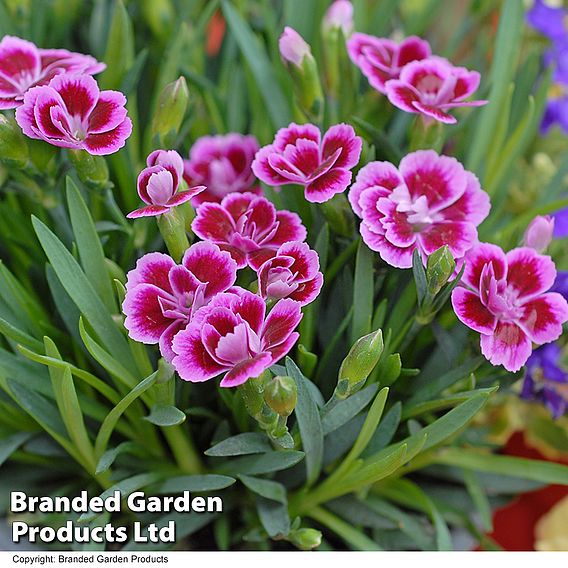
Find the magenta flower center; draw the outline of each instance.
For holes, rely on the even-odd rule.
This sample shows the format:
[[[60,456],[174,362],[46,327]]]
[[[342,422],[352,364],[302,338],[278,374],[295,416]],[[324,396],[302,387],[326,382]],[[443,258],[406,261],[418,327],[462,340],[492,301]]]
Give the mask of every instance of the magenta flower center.
[[[294,273],[287,267],[273,267],[268,271],[266,288],[267,294],[270,298],[277,299],[285,298],[298,289],[299,285],[295,280],[298,278],[298,272]]]

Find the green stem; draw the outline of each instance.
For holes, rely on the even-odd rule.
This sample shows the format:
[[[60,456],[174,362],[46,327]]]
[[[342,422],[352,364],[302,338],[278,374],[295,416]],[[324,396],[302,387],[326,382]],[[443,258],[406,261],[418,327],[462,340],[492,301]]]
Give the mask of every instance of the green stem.
[[[339,271],[345,264],[349,259],[349,258],[355,254],[359,245],[360,239],[358,238],[351,243],[339,254],[327,270],[325,274],[324,280],[327,286],[333,280]]]
[[[186,436],[182,428],[179,426],[164,427],[162,430],[167,441],[171,449],[177,464],[184,473],[195,474],[201,473],[204,469],[196,450],[189,436]]]
[[[363,533],[359,531],[352,526],[324,509],[319,507],[315,507],[306,515],[318,522],[333,532],[353,548],[362,551],[378,551],[383,550],[377,544]]]

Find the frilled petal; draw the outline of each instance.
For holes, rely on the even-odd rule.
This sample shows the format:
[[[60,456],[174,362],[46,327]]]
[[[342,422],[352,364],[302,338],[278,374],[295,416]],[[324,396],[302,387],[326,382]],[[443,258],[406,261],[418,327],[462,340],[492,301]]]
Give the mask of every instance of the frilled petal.
[[[40,69],[40,59],[37,47],[33,43],[14,36],[5,35],[0,43],[0,71],[5,77],[9,78],[16,84],[22,84],[22,86],[27,87],[26,82],[32,81],[39,75]]]
[[[386,82],[385,87],[386,94],[390,102],[395,106],[400,109],[410,113],[417,113],[418,109],[413,104],[419,102],[420,98],[419,94],[415,88],[399,80],[390,80]]]
[[[397,268],[410,268],[412,265],[412,258],[415,245],[404,248],[397,247],[388,241],[383,233],[379,233],[372,230],[366,223],[362,223],[360,229],[363,240],[371,250],[378,252],[381,258],[388,264]]]
[[[389,162],[374,161],[364,166],[358,172],[355,182],[352,186],[349,193],[349,200],[354,211],[360,218],[362,213],[362,208],[359,202],[362,192],[371,187],[378,186],[391,190],[404,182],[395,166]]]
[[[65,111],[63,103],[58,93],[49,87],[38,91],[33,110],[35,122],[35,125],[44,137],[49,138],[59,138],[66,137],[69,129],[68,121],[69,117]]]
[[[477,71],[470,71],[462,67],[456,67],[453,73],[457,75],[457,80],[454,89],[454,97],[458,102],[472,95],[479,87],[481,76]]]
[[[121,92],[108,90],[100,93],[96,104],[89,117],[89,132],[94,133],[104,133],[117,127],[127,118],[127,111],[125,107],[126,102],[126,98]]]
[[[186,329],[181,331],[175,335],[172,346],[173,350],[176,355],[173,359],[172,362],[181,379],[192,382],[202,382],[210,379],[223,372],[227,368],[214,361],[206,349],[201,339],[200,328],[192,323]]]
[[[416,234],[413,229],[412,225],[408,222],[407,215],[397,211],[397,205],[395,202],[385,198],[379,198],[376,209],[385,216],[379,221],[385,233],[385,237],[389,242],[398,247],[408,247],[414,244],[416,240]],[[370,222],[365,214],[364,218],[366,222]]]
[[[303,279],[308,279],[314,277],[319,270],[319,258],[317,252],[311,249],[305,242],[288,242],[282,245],[278,251],[278,256],[289,256],[293,259],[293,263],[289,267],[292,273],[296,273],[298,278]]]
[[[269,156],[268,161],[270,168],[288,183],[303,185],[306,181],[307,176],[284,156],[280,154],[274,153]],[[297,157],[298,153],[296,147],[291,147],[295,153],[294,159],[295,157],[300,164],[300,166],[309,167],[309,163],[302,163],[300,158]],[[306,157],[308,161],[311,156],[308,155]],[[270,183],[268,180],[262,180],[266,183]]]
[[[188,189],[189,190],[178,191],[171,197],[167,203],[167,207],[172,207],[180,205],[186,202],[192,200],[196,196],[206,190],[206,186],[195,186]]]
[[[333,165],[334,168],[344,168],[348,169],[352,168],[358,164],[361,152],[362,144],[361,138],[356,135],[352,126],[342,123],[330,127],[324,136],[322,144],[322,157],[325,159],[334,154],[337,150],[342,150]]]
[[[270,161],[273,156],[277,155],[273,145],[269,145],[260,149],[257,153],[251,167],[254,174],[258,179],[269,185],[277,186],[289,183],[288,178],[284,176],[273,168]]]
[[[174,189],[172,174],[167,170],[160,167],[160,170],[151,174],[145,189],[151,203],[158,205],[166,205],[173,195],[175,188]]]
[[[491,206],[490,199],[487,193],[481,189],[479,181],[473,173],[466,171],[466,188],[464,194],[452,205],[444,209],[443,214],[444,218],[448,220],[459,221],[467,221],[477,226],[486,218],[489,213]]]
[[[533,342],[540,344],[551,342],[559,338],[562,333],[562,324],[568,321],[568,304],[564,298],[558,293],[546,293],[526,303],[522,306],[522,314],[519,320],[519,324],[527,334]]]
[[[171,363],[175,355],[172,347],[174,338],[181,330],[185,329],[187,323],[182,319],[173,321],[167,329],[160,335],[159,344],[160,352],[167,361]]]
[[[469,250],[465,256],[466,266],[461,281],[476,290],[479,290],[481,274],[484,268],[487,264],[492,263],[495,276],[498,281],[507,275],[507,263],[505,254],[499,246],[488,243],[480,243]]]
[[[192,223],[192,231],[199,237],[204,240],[209,240],[221,242],[227,241],[230,234],[234,231],[235,227],[233,220],[225,208],[221,204],[207,202],[199,206],[196,217]]]
[[[126,217],[132,219],[144,217],[157,216],[165,213],[169,211],[170,207],[171,206],[150,205],[142,207],[127,214]]]
[[[176,265],[170,269],[168,277],[171,288],[177,297],[184,297],[185,294],[195,292],[200,285],[200,281],[196,278],[192,272],[182,265]]]
[[[461,258],[477,241],[477,231],[473,224],[466,222],[458,222],[451,221],[436,223],[427,229],[419,233],[419,240],[424,251],[428,256],[444,245],[448,245],[454,258]]]
[[[423,195],[427,198],[430,212],[438,211],[456,202],[465,193],[467,182],[466,173],[462,165],[453,157],[438,155],[434,150],[419,150],[404,157],[400,162],[399,170],[405,181],[412,198],[416,199]]]
[[[521,299],[531,298],[550,289],[554,283],[557,274],[554,262],[549,256],[540,255],[537,251],[528,247],[520,247],[508,252],[506,256],[508,267],[507,282],[509,287],[514,289],[519,295]]]
[[[84,148],[90,153],[96,155],[108,155],[116,152],[124,146],[128,138],[132,132],[132,123],[130,118],[125,118],[117,127],[105,132],[89,134],[84,141]]]
[[[320,156],[319,147],[317,143],[311,140],[299,139],[295,145],[288,145],[284,150],[282,156],[287,162],[293,166],[292,172],[300,172],[299,178],[304,180],[310,177],[313,172],[317,170],[320,164]]]
[[[258,271],[264,263],[271,259],[275,257],[277,251],[275,247],[266,248],[260,248],[257,250],[250,252],[246,255],[246,259],[245,266],[248,262],[248,264],[253,270]]]
[[[470,328],[482,334],[493,334],[497,323],[495,316],[481,303],[479,296],[464,288],[458,287],[452,293],[451,300],[454,311],[461,322]]]
[[[228,252],[221,251],[219,247],[212,243],[208,242],[201,242],[195,244],[188,249],[184,255],[182,262],[183,266],[189,271],[201,282],[207,284],[206,295],[210,297],[225,291],[235,283],[236,279],[237,265]]]
[[[298,139],[306,139],[314,142],[319,146],[321,135],[319,129],[315,126],[311,124],[305,124],[299,125],[295,123],[291,123],[288,127],[282,128],[277,132],[274,141],[274,148],[282,152],[288,145],[295,145]]]
[[[314,277],[301,284],[297,289],[288,296],[289,299],[297,301],[303,306],[309,304],[317,298],[321,291],[324,282],[322,273],[318,272]]]
[[[293,332],[285,341],[274,347],[270,350],[272,357],[272,364],[276,363],[283,357],[289,353],[294,346],[298,340],[300,336],[298,332]]]
[[[321,203],[327,201],[332,198],[335,194],[343,192],[351,182],[352,174],[349,170],[334,167],[326,173],[316,179],[306,186],[305,191],[305,196],[306,200],[315,203]]]
[[[128,272],[127,277],[126,289],[129,291],[140,284],[149,284],[154,285],[171,294],[172,291],[169,280],[169,272],[175,265],[174,260],[169,256],[165,254],[157,252],[151,252],[138,259],[135,268]]]
[[[379,209],[379,201],[389,195],[390,191],[378,186],[374,186],[366,189],[362,192],[359,200],[359,204],[361,211],[361,216],[365,223],[376,230],[380,227],[382,227],[382,221],[384,214]],[[384,230],[380,230],[379,232],[384,232]]]
[[[153,344],[158,342],[162,334],[171,324],[172,320],[163,316],[160,300],[164,298],[165,294],[163,290],[153,285],[147,284],[141,284],[128,290],[122,306],[123,311],[126,316],[124,324],[125,328],[129,331],[129,336],[133,339],[145,343]]]
[[[56,76],[51,82],[49,86],[58,92],[62,98],[70,115],[74,117],[80,117],[81,120],[86,120],[94,109],[98,101],[100,92],[96,80],[89,75],[83,75],[64,74]]]
[[[445,124],[457,124],[457,119],[453,116],[445,112],[436,106],[425,104],[419,101],[413,101],[412,105],[415,109],[417,111],[427,116]]]
[[[266,305],[260,297],[250,292],[247,292],[233,302],[232,306],[233,306],[234,313],[242,317],[250,326],[250,327],[255,333],[260,334],[265,316],[266,309]]]
[[[236,365],[228,372],[226,374],[220,383],[220,387],[235,387],[245,383],[248,379],[257,377],[271,365],[273,360],[271,354],[267,353],[261,353]]]
[[[302,318],[301,308],[299,303],[289,299],[284,299],[277,302],[272,309],[263,325],[261,334],[262,346],[263,350],[271,351],[277,346],[285,342],[299,324]]]
[[[289,241],[304,241],[308,235],[306,229],[302,224],[300,217],[295,213],[283,210],[276,213],[276,219],[278,223],[277,229],[270,241],[263,244],[277,247]]]
[[[409,36],[400,43],[398,51],[397,66],[401,68],[410,62],[428,58],[431,54],[431,49],[428,42],[416,36]]]
[[[526,362],[532,351],[532,345],[530,339],[520,327],[513,323],[507,323],[501,322],[497,324],[494,334],[481,335],[480,345],[483,355],[494,365],[503,365],[509,372],[518,372]]]
[[[35,109],[36,103],[40,95],[49,96],[53,96],[52,91],[49,87],[34,87],[26,92],[24,96],[24,103],[15,110],[15,117],[18,124],[22,129],[23,133],[27,136],[34,139],[41,139],[41,134],[39,131],[35,116]]]

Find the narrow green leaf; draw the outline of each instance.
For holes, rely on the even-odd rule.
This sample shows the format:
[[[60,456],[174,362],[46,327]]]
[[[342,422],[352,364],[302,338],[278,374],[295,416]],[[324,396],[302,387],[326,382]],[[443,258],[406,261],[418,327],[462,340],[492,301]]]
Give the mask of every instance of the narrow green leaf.
[[[337,403],[327,411],[322,415],[322,426],[324,435],[329,434],[345,424],[360,412],[369,403],[376,393],[378,389],[378,385],[370,385],[346,399]]]
[[[351,332],[351,343],[354,343],[357,339],[370,333],[371,321],[373,310],[373,297],[374,289],[373,266],[374,255],[366,245],[361,241],[357,250],[353,292],[353,314]]]
[[[274,451],[258,455],[247,456],[228,461],[217,469],[219,473],[226,473],[232,475],[242,473],[250,475],[259,475],[287,469],[295,465],[304,458],[304,452],[291,450],[284,450],[282,451]]]
[[[231,31],[252,72],[265,103],[272,122],[275,129],[289,124],[291,116],[288,103],[280,88],[271,63],[264,50],[246,22],[231,3],[225,0],[221,2],[224,16]]]
[[[92,445],[84,422],[83,413],[81,409],[73,381],[73,377],[69,368],[61,369],[53,367],[49,367],[49,372],[56,402],[62,419],[64,423],[71,441],[75,444],[77,450],[83,457],[86,463],[95,468],[95,464]],[[44,342],[46,355],[55,358],[61,358],[60,354],[55,344],[49,337],[45,337]]]
[[[446,448],[435,457],[437,463],[452,465],[471,470],[517,477],[549,484],[557,484],[568,485],[568,465],[530,459],[480,453],[469,450],[465,450],[458,448]]]
[[[99,459],[105,451],[108,442],[117,422],[131,403],[139,397],[154,384],[159,373],[156,371],[133,388],[109,413],[103,422],[99,430],[95,443],[95,454]]]
[[[0,439],[0,466],[10,457],[13,452],[17,450],[20,446],[29,440],[35,433],[29,432],[18,432],[10,436]]]
[[[292,377],[296,382],[298,393],[298,399],[295,411],[302,440],[303,449],[306,455],[306,463],[307,481],[308,485],[313,484],[319,476],[321,470],[323,459],[323,450],[324,446],[323,441],[324,436],[318,408],[316,402],[312,396],[309,388],[307,380],[296,365],[290,358],[286,358],[286,367],[288,375]]]
[[[253,492],[267,499],[275,501],[287,506],[287,496],[285,487],[281,483],[261,478],[249,476],[241,474],[237,476],[245,486]]]
[[[232,485],[237,481],[232,477],[214,474],[207,474],[203,475],[192,475],[173,477],[166,480],[155,488],[154,492],[163,494],[184,492],[186,490],[197,493],[202,492],[219,491]]]
[[[256,500],[258,515],[265,530],[271,538],[281,539],[287,536],[290,530],[290,519],[288,513],[287,506],[277,501],[258,496]]]
[[[41,350],[43,346],[41,342],[10,323],[3,318],[0,317],[0,333],[9,339],[17,343],[28,347],[31,349],[36,349]]]
[[[379,425],[361,456],[366,457],[375,453],[387,446],[393,438],[400,423],[402,410],[402,405],[400,401],[397,401],[389,410],[379,424]]]
[[[50,229],[37,218],[32,217],[32,223],[42,246],[61,284],[79,309],[85,316],[105,346],[113,356],[122,361],[131,368],[136,368],[126,340],[122,334],[77,262],[61,242]]]
[[[119,445],[104,452],[100,458],[96,466],[95,474],[98,475],[108,470],[112,465],[118,456],[122,453],[130,452],[137,447],[134,443],[129,441],[125,441],[120,444]]]
[[[484,488],[474,471],[464,469],[463,472],[466,488],[479,513],[484,531],[488,533],[492,532],[492,512],[490,503]]]
[[[67,200],[71,222],[83,271],[104,304],[111,313],[116,312],[116,306],[111,281],[109,276],[101,243],[92,218],[85,202],[79,190],[72,179],[67,177]]]
[[[217,444],[205,451],[205,455],[214,457],[235,456],[240,455],[266,453],[273,450],[265,434],[257,432],[246,432],[228,438]]]

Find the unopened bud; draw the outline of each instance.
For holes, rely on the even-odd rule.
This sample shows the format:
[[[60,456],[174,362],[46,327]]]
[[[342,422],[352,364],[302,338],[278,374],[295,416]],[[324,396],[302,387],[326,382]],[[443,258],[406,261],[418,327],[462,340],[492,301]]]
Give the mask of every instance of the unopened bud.
[[[101,156],[92,155],[84,150],[69,150],[69,154],[71,161],[75,167],[79,179],[88,186],[97,189],[104,189],[109,187],[109,172],[106,160]]]
[[[340,193],[333,196],[333,198],[321,204],[322,211],[330,227],[333,232],[342,236],[348,237],[352,234],[354,227],[354,217],[353,212],[344,193]]]
[[[448,281],[454,272],[455,268],[455,261],[448,246],[444,245],[429,256],[427,261],[426,276],[428,290],[432,296],[435,296]]]
[[[547,248],[550,244],[553,238],[555,223],[555,219],[550,216],[536,216],[528,226],[524,234],[523,241],[524,246],[530,247],[541,253],[545,252]]]
[[[153,118],[152,129],[153,139],[156,138],[159,143],[164,146],[172,146],[178,133],[184,118],[187,109],[189,98],[188,86],[184,77],[179,77],[177,81],[170,83],[164,87],[159,97],[157,107]]]
[[[297,401],[297,387],[294,379],[288,376],[278,376],[273,379],[265,386],[264,395],[264,399],[267,405],[279,415],[285,417],[289,416],[295,408]]]
[[[341,29],[344,37],[347,38],[354,32],[353,9],[353,4],[348,0],[335,0],[329,7],[322,22],[322,30],[325,36],[331,31],[337,29]]]
[[[29,151],[26,141],[18,124],[14,120],[0,114],[0,161],[20,168],[27,164],[29,157]]]
[[[305,551],[311,550],[320,546],[322,538],[322,533],[318,530],[310,528],[301,528],[291,532],[288,538],[291,543],[298,548]]]
[[[279,40],[280,53],[293,80],[295,96],[299,106],[309,119],[318,122],[323,114],[323,93],[320,81],[317,63],[312,55],[310,45],[292,28],[286,27]]]
[[[342,399],[346,398],[359,390],[364,386],[365,382],[377,363],[382,353],[384,345],[382,334],[381,329],[364,336],[357,340],[353,345],[347,356],[343,361],[339,370],[338,381],[335,391],[335,397]]]

